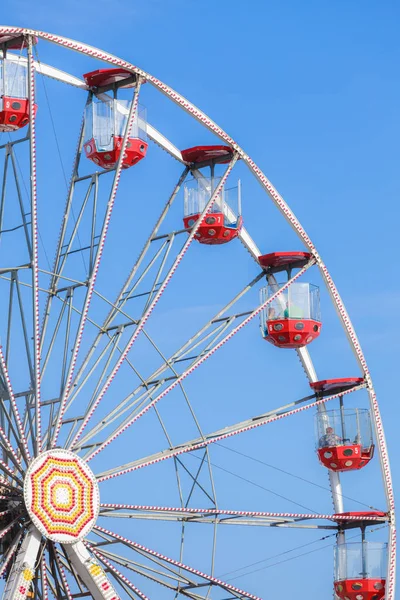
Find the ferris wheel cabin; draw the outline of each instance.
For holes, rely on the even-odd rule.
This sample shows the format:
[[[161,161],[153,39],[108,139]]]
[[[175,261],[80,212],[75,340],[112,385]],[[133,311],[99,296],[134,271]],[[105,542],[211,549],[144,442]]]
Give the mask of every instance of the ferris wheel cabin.
[[[7,49],[15,49],[21,51],[26,47],[26,41],[22,37],[0,36],[0,49],[1,53],[0,60],[0,132],[10,132],[18,130],[26,126],[29,121],[28,76],[28,66],[26,57],[20,56],[11,56],[7,59]]]
[[[304,252],[276,252],[258,257],[259,263],[266,272],[267,280],[269,284],[260,291],[260,303],[265,303],[269,298],[273,298],[260,313],[260,326],[262,335],[265,340],[280,348],[297,349],[310,343],[320,335],[321,326],[319,288],[309,283],[293,283],[286,289],[279,293],[279,291],[285,284],[276,283],[275,274],[286,270],[289,281],[293,269],[304,267],[311,258],[311,254]]]
[[[191,171],[195,175],[194,179],[185,184],[184,193],[184,225],[189,231],[197,222],[221,180],[220,176],[215,178],[215,165],[229,163],[233,155],[233,149],[227,146],[198,146],[181,151],[184,161],[191,166]],[[215,199],[211,208],[205,216],[195,235],[196,239],[203,244],[214,245],[227,243],[238,236],[241,229],[243,220],[241,214],[241,187],[239,179],[237,187],[227,188],[225,185]],[[210,177],[205,177],[200,170],[206,167],[210,167]]]
[[[84,148],[86,157],[104,169],[114,168],[120,157],[124,137],[126,130],[131,101],[117,98],[117,91],[122,88],[130,88],[136,86],[136,76],[122,68],[102,69],[85,74],[84,78],[91,91],[91,95],[85,110],[85,123]],[[122,168],[128,168],[136,164],[145,157],[148,148],[146,132],[146,115],[144,107],[139,107],[135,116],[122,160]],[[113,93],[113,97],[108,94],[111,90]]]
[[[260,296],[261,303],[265,303],[268,298],[274,298],[260,313],[260,327],[264,339],[277,347],[293,349],[302,347],[310,343],[320,335],[321,326],[319,288],[309,283],[293,283],[286,289],[279,294],[280,289],[284,284],[276,283],[275,274],[285,270],[289,281],[293,269],[303,268],[311,258],[311,254],[306,252],[276,252],[258,257],[259,263],[265,271],[269,285],[261,289]]]
[[[337,544],[335,547],[335,576],[334,587],[337,597],[343,600],[382,600],[385,596],[387,549],[387,544],[376,542],[368,542],[364,540],[362,542]]]
[[[366,409],[355,408],[349,409],[343,407],[343,398],[340,396],[340,407],[336,409],[319,411],[315,416],[317,454],[321,464],[330,470],[338,472],[358,470],[367,465],[373,457],[374,448],[370,410]],[[343,379],[327,380],[310,383],[311,388],[316,392],[317,398],[337,394],[355,387],[365,382],[362,378],[347,378]]]

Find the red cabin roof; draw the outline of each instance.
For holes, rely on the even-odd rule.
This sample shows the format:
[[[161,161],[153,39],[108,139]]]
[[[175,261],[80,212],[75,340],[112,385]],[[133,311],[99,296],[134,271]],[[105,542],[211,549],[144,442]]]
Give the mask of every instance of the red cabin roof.
[[[358,520],[363,522],[371,520],[371,518],[373,522],[376,518],[386,520],[388,517],[385,512],[377,511],[366,511],[362,512],[348,512],[340,513],[333,515],[333,519],[342,522],[351,521],[355,521],[354,517],[357,517]],[[349,517],[353,517],[353,519],[349,519]]]
[[[27,38],[22,36],[21,34],[0,34],[0,45],[6,43],[8,49],[17,49],[26,48],[28,45]],[[33,36],[33,45],[36,45],[38,40],[37,37]],[[22,44],[21,42],[22,39]]]
[[[307,252],[302,252],[276,252],[258,256],[258,262],[262,268],[271,272],[278,272],[283,270],[304,267],[311,258],[311,254]]]
[[[181,151],[182,156],[184,161],[188,163],[205,163],[215,161],[222,164],[229,163],[233,155],[233,150],[231,147],[222,145],[216,145],[214,146],[198,146],[186,149]]]
[[[122,82],[126,79],[130,78],[135,77],[135,74],[123,68],[111,68],[109,69],[100,69],[87,73],[83,75],[85,81],[89,87],[103,87]],[[136,84],[133,82],[129,82],[126,86],[122,85],[119,87],[132,87]]]
[[[317,393],[324,396],[337,394],[355,387],[363,383],[365,379],[358,377],[354,377],[352,378],[343,378],[323,380],[315,382],[309,384],[312,389]]]

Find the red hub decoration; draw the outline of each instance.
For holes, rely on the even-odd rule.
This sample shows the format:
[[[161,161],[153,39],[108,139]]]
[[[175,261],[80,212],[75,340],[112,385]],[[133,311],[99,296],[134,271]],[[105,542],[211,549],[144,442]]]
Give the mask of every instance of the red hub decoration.
[[[113,136],[114,146],[112,150],[98,151],[94,139],[89,140],[84,146],[86,157],[91,160],[96,164],[105,169],[109,169],[114,168],[120,156],[123,139],[121,136]],[[125,154],[123,158],[122,167],[124,168],[128,168],[136,164],[145,157],[148,148],[148,144],[139,138],[129,138]]]
[[[267,334],[264,339],[278,347],[292,349],[302,347],[310,343],[319,336],[321,329],[321,322],[309,319],[297,319],[283,318],[281,319],[267,320]]]
[[[194,236],[200,243],[210,245],[223,244],[228,242],[237,237],[242,227],[242,217],[239,218],[235,227],[229,227],[224,224],[224,217],[223,213],[212,213],[205,216],[202,223]],[[186,229],[191,229],[194,225],[200,216],[200,214],[196,214],[184,217],[184,225]]]
[[[333,471],[348,471],[361,469],[372,459],[374,450],[373,444],[368,450],[363,450],[361,444],[352,444],[350,445],[340,445],[336,446],[319,448],[318,453],[319,459],[322,465]]]
[[[22,98],[12,98],[3,96],[2,101],[2,108],[0,111],[0,132],[8,132],[17,130],[26,126],[29,122],[29,100]],[[35,113],[37,108],[35,105]]]
[[[383,579],[361,578],[363,579],[349,579],[338,581],[336,581],[334,585],[336,594],[341,600],[383,600],[385,593],[385,580]]]

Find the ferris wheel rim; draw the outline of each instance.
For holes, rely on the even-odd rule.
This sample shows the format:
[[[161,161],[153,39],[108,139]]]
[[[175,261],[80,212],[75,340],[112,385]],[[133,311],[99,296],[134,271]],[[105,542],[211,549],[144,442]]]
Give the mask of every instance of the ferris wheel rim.
[[[390,556],[388,572],[388,600],[394,599],[395,556],[396,538],[393,489],[385,438],[378,404],[367,363],[355,332],[346,310],[331,276],[310,238],[289,207],[268,179],[252,160],[236,142],[204,113],[174,90],[153,76],[130,63],[101,50],[65,37],[31,29],[1,26],[0,34],[13,34],[33,36],[46,40],[115,65],[121,66],[141,76],[204,125],[217,136],[232,147],[267,192],[269,196],[298,236],[312,255],[322,275],[360,368],[364,375],[368,390],[376,437],[378,445],[385,491],[390,517],[390,533],[389,540]]]

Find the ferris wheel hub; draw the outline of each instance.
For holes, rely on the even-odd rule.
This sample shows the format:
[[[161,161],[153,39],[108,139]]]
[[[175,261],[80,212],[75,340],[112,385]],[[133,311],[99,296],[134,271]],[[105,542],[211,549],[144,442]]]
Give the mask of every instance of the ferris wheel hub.
[[[75,543],[85,537],[95,524],[99,512],[100,502],[98,486],[95,476],[85,462],[77,455],[67,450],[61,449],[54,449],[42,453],[32,461],[27,471],[24,481],[24,498],[27,511],[33,523],[45,537],[53,541],[63,543]]]

